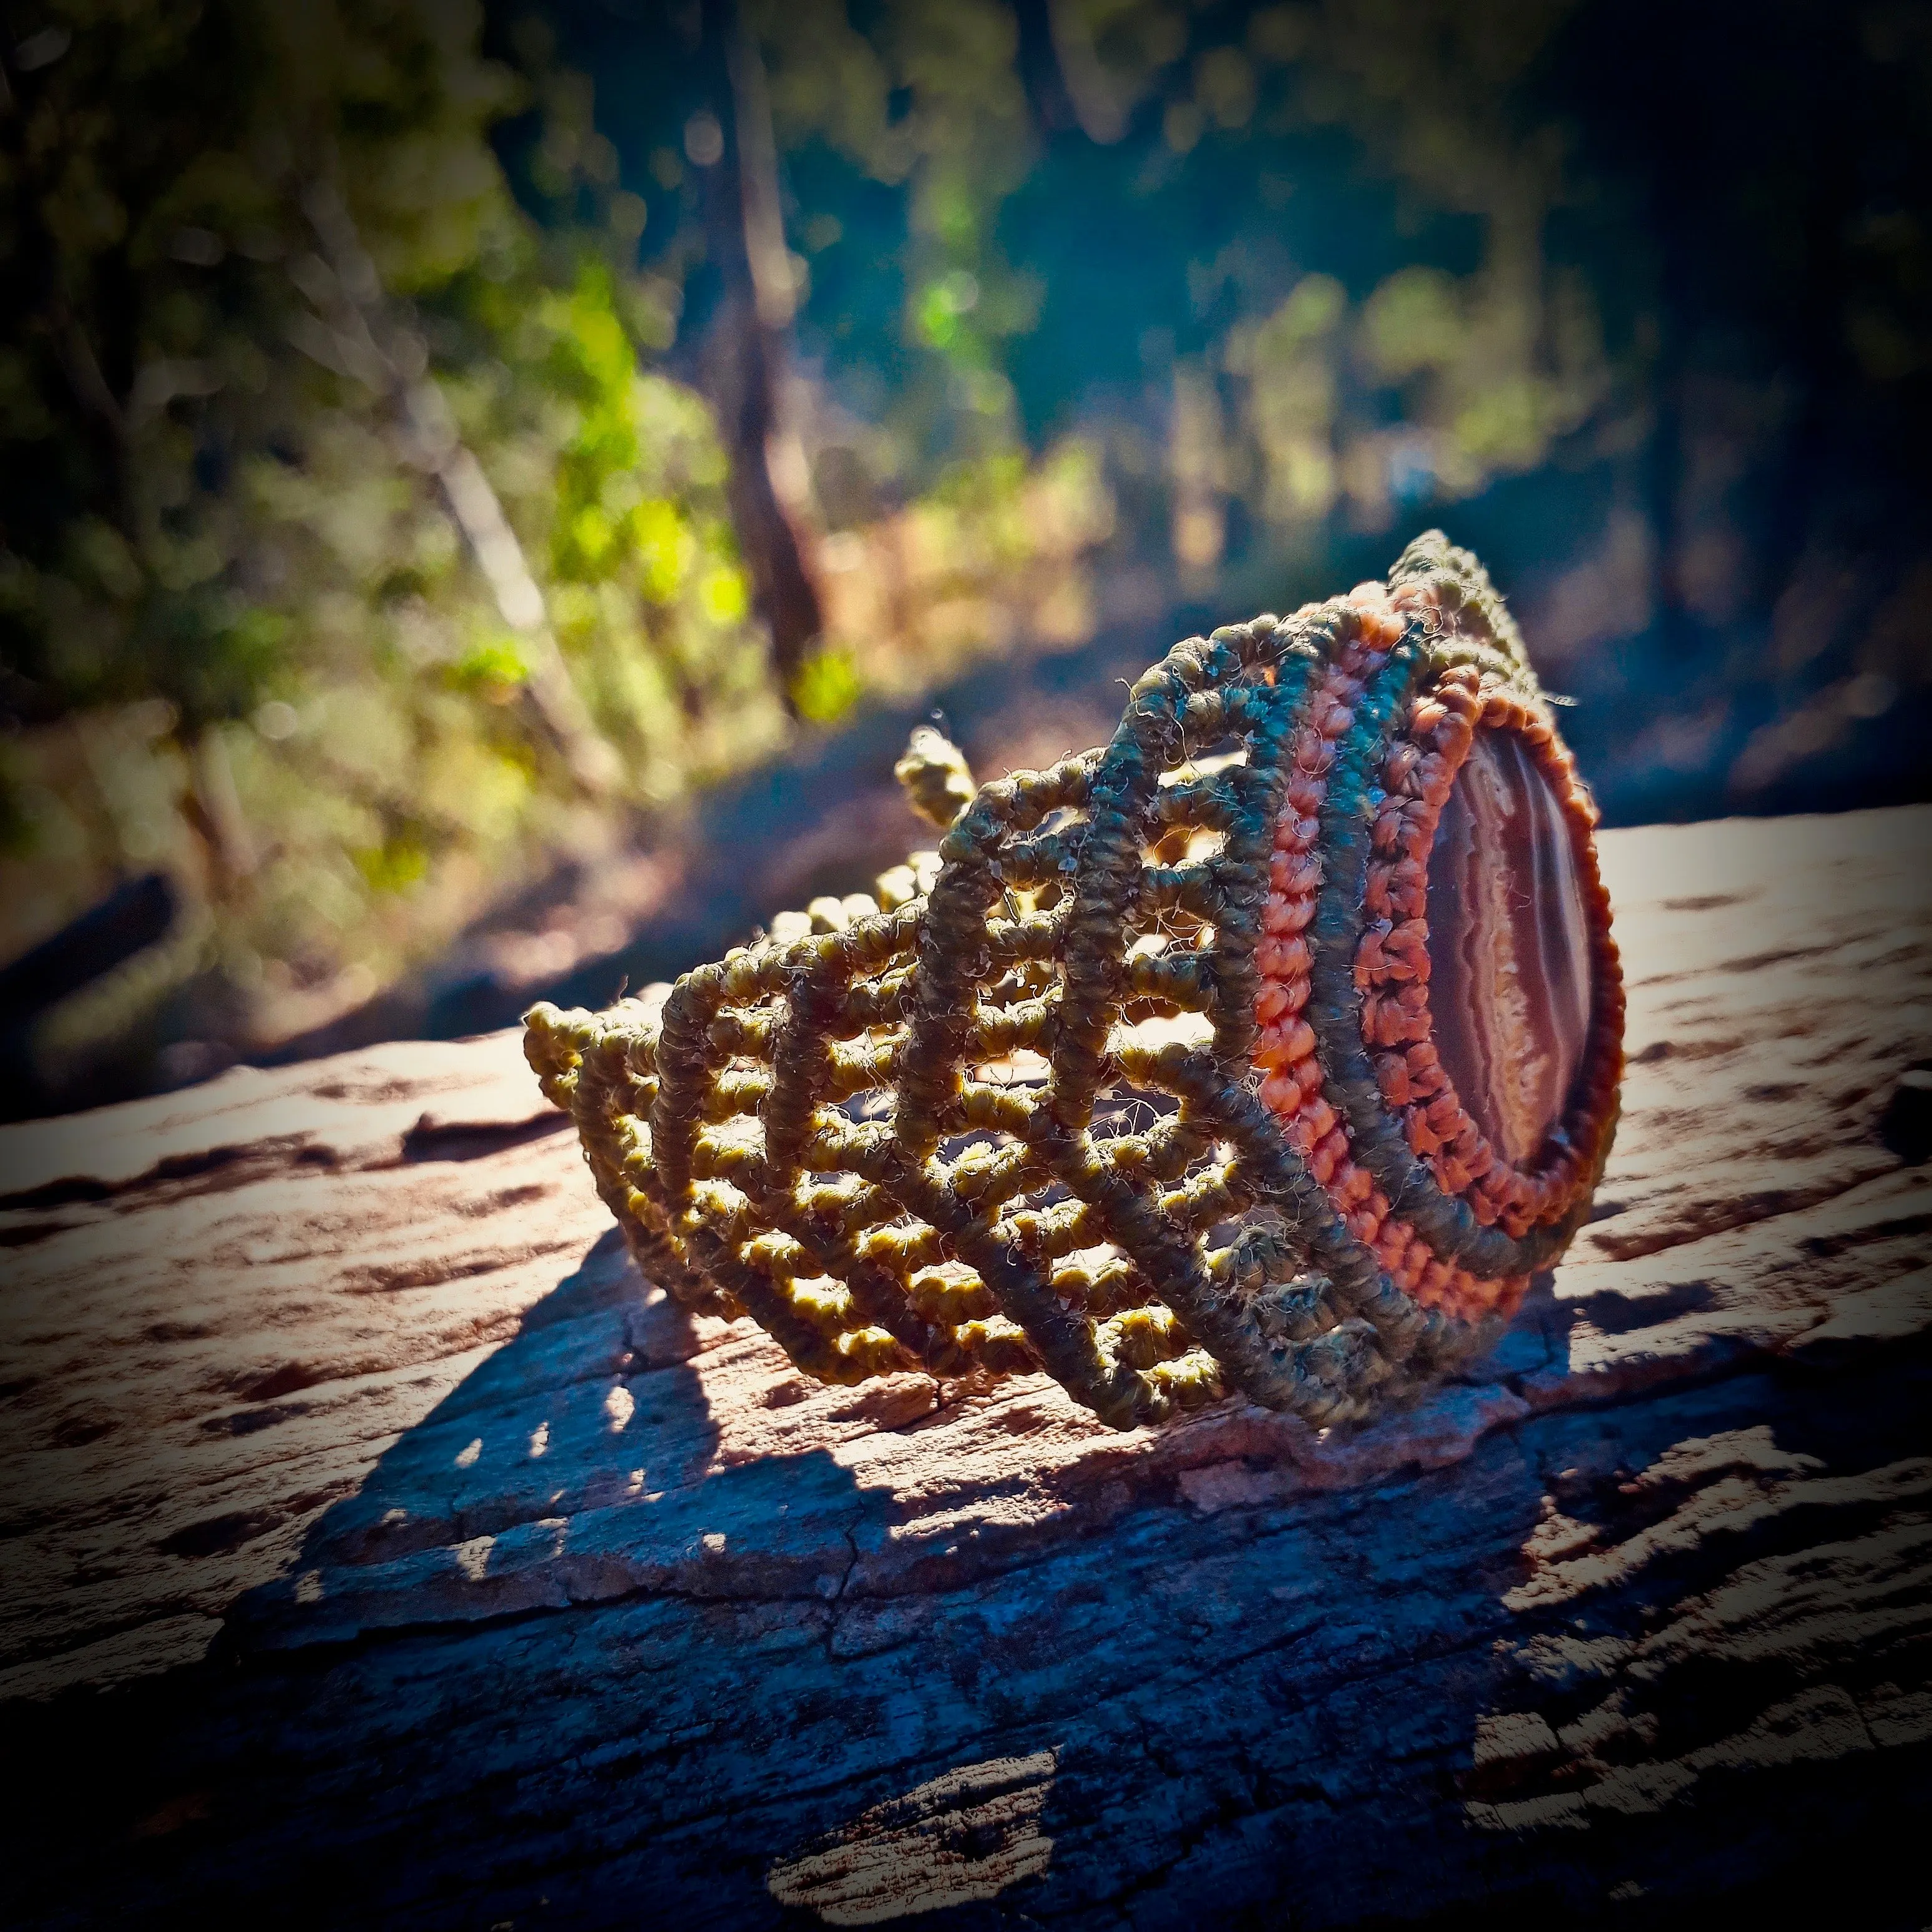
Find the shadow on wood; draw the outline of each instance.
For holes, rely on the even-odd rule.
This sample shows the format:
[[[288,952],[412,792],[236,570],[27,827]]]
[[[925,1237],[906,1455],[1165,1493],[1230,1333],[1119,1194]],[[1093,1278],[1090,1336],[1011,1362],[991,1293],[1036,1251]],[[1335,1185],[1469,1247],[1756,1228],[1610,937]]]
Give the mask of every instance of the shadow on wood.
[[[1615,835],[1606,842],[1634,994],[1626,1125],[1596,1220],[1492,1355],[1410,1411],[1346,1435],[1227,1402],[1168,1429],[1115,1435],[1037,1377],[968,1390],[906,1376],[855,1392],[804,1383],[756,1329],[679,1314],[622,1257],[565,1136],[542,1132],[513,1040],[394,1046],[0,1137],[0,1235],[12,1244],[3,1443],[22,1475],[6,1500],[0,1720],[29,1787],[4,1826],[16,1923],[256,1918],[328,1925],[609,1924],[651,1912],[694,1927],[878,1923],[922,1911],[935,1927],[1690,1922],[1714,1905],[1916,1927],[1932,1914],[1914,1823],[1932,1798],[1932,1199],[1886,1136],[1902,1072],[1932,1052],[1932,968],[1922,815]]]

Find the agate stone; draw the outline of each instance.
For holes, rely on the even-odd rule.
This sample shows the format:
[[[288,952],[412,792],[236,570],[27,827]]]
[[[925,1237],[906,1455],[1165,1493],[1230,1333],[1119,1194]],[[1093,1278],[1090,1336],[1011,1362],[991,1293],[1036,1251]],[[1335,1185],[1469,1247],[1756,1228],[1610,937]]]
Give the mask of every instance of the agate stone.
[[[1479,563],[1432,532],[1407,549],[1386,584],[1184,641],[1142,677],[1106,746],[978,789],[956,747],[926,734],[897,768],[914,808],[945,831],[940,851],[880,877],[877,892],[773,919],[770,936],[601,1015],[538,1004],[526,1016],[527,1054],[548,1096],[574,1113],[590,1168],[644,1273],[692,1309],[756,1320],[803,1372],[840,1385],[911,1372],[946,1379],[1045,1372],[1112,1426],[1138,1428],[1235,1394],[1320,1427],[1362,1419],[1491,1340],[1582,1223],[1609,1148],[1624,1010],[1583,809],[1517,631]],[[1372,1348],[1354,1334],[1366,1294],[1381,1322]],[[1023,1055],[1036,1066],[1018,1090],[998,1073]],[[1415,1048],[1427,1029],[1448,1070]],[[1232,760],[1200,756],[1225,736]]]
[[[1479,731],[1444,806],[1430,856],[1427,911],[1430,1012],[1437,1054],[1463,1106],[1495,1150],[1514,1165],[1530,1161],[1562,1114],[1586,1047],[1592,1004],[1588,928],[1570,832],[1558,798],[1520,740],[1510,732]]]

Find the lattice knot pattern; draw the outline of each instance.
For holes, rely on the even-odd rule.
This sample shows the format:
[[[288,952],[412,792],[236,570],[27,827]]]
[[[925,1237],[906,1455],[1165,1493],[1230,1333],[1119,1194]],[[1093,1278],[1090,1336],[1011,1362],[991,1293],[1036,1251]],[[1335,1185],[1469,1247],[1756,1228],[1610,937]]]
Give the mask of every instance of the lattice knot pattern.
[[[1557,735],[1514,624],[1476,560],[1432,532],[1404,552],[1385,584],[1183,642],[1140,679],[1108,746],[978,788],[943,740],[916,747],[900,773],[945,836],[862,894],[776,920],[772,934],[600,1014],[538,1005],[526,1017],[526,1052],[550,1097],[574,1114],[595,1180],[646,1275],[694,1306],[754,1317],[809,1375],[840,1383],[910,1370],[950,1378],[1044,1370],[1112,1425],[1131,1428],[1234,1392],[1322,1425],[1359,1419],[1490,1343],[1585,1218],[1612,1140],[1622,1066],[1622,988],[1591,836],[1595,813]],[[1567,1102],[1528,1159],[1513,1162],[1484,1136],[1434,1051],[1425,919],[1431,839],[1459,770],[1483,734],[1511,734],[1558,804],[1587,929],[1587,1025]]]

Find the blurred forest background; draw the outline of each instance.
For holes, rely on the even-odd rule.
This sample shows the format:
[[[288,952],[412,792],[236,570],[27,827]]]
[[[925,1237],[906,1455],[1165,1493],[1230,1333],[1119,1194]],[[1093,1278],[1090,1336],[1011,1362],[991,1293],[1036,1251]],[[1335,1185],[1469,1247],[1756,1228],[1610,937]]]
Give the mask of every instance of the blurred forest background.
[[[242,1059],[502,1022],[539,992],[595,999],[678,967],[812,890],[850,889],[916,838],[882,778],[908,724],[942,706],[983,769],[1042,760],[1105,735],[1129,676],[1186,632],[1346,589],[1432,524],[1478,550],[1511,598],[1611,821],[1865,805],[1932,795],[1924,712],[1932,670],[1932,10],[1910,0],[1313,0],[1264,6],[1126,0],[4,0],[0,20],[0,1108],[17,1114],[185,1082]]]

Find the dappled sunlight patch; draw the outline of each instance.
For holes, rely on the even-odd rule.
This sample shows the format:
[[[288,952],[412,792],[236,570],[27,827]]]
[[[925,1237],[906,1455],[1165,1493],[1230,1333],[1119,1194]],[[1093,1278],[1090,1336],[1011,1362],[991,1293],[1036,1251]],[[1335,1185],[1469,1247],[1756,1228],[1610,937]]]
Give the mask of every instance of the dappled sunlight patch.
[[[866,1810],[842,1828],[772,1865],[766,1888],[778,1904],[811,1911],[828,1925],[871,1924],[992,1898],[1047,1870],[1054,1843],[1042,1827],[1042,1816],[1054,1787],[1058,1753],[1050,1749],[1021,1757],[1000,1758],[959,1768]]]

